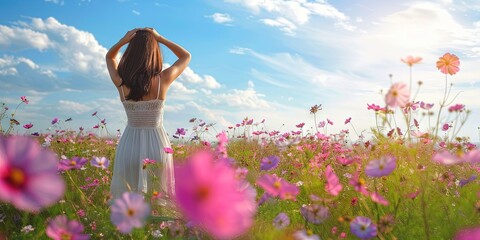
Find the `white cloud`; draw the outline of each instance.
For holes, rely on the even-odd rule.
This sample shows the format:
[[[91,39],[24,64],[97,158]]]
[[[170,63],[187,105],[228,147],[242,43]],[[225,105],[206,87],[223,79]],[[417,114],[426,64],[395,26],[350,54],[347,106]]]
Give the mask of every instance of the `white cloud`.
[[[217,82],[215,78],[213,76],[209,75],[204,75],[203,77],[194,72],[190,67],[187,67],[184,71],[179,77],[176,81],[177,82],[178,81],[191,84],[202,85],[208,88],[213,89],[220,88],[221,84]]]
[[[60,110],[62,112],[73,112],[76,114],[82,114],[92,110],[92,108],[84,104],[77,102],[66,100],[60,100],[58,103],[58,110]]]
[[[212,97],[212,101],[217,104],[223,103],[231,107],[241,108],[248,109],[267,109],[271,108],[270,104],[265,100],[265,95],[255,92],[254,85],[252,81],[248,81],[248,88],[244,90],[233,89],[227,93],[217,94]]]
[[[215,13],[206,17],[212,18],[214,22],[221,24],[229,25],[229,23],[233,22],[233,20],[230,16],[229,14],[219,13]]]
[[[141,14],[139,11],[133,10],[132,11],[133,14],[138,16],[139,15]]]
[[[356,28],[349,23],[349,17],[325,1],[297,0],[228,0],[224,1],[244,6],[255,14],[259,15],[263,13],[269,17],[263,19],[260,21],[269,26],[276,27],[288,35],[295,35],[295,29],[309,22],[312,16],[319,16],[323,18],[331,19],[335,21],[335,25],[343,28],[347,30],[352,30]]]
[[[64,5],[64,1],[62,0],[45,0],[43,1],[47,2],[60,5]]]
[[[32,30],[33,29],[15,27],[11,27],[0,25],[0,50],[22,50],[31,48],[43,51],[51,46],[49,38],[47,34]]]
[[[171,87],[170,87],[173,92],[180,94],[192,94],[198,92],[194,89],[190,89],[186,87],[183,83],[178,81],[174,81],[171,85]]]
[[[243,55],[247,53],[247,52],[251,50],[248,48],[239,47],[235,47],[231,49],[230,48],[229,53],[240,55]]]

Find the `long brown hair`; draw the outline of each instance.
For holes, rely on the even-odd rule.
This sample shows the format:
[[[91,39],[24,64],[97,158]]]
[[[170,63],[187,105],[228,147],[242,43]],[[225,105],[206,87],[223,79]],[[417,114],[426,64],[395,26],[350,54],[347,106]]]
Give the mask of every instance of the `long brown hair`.
[[[151,80],[162,72],[162,55],[158,44],[154,36],[151,32],[144,30],[139,30],[131,40],[125,52],[122,57],[118,66],[118,72],[122,82],[119,86],[126,85],[130,90],[129,94],[124,98],[127,100],[139,101],[148,93],[151,86]]]

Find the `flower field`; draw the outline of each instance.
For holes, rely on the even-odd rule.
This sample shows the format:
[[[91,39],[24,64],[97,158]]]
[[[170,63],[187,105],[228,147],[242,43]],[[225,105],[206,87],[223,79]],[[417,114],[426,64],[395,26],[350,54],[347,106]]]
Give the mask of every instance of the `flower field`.
[[[368,137],[356,131],[353,118],[345,118],[345,130],[330,134],[326,128],[334,123],[328,119],[323,120],[322,105],[311,106],[310,112],[315,131],[306,131],[304,122],[298,123],[292,131],[267,130],[264,120],[245,118],[234,126],[212,133],[212,125],[198,119],[192,119],[172,135],[172,148],[163,149],[175,158],[176,196],[170,199],[156,191],[145,193],[127,192],[117,200],[108,196],[116,145],[121,135],[101,138],[94,132],[58,128],[46,133],[30,133],[29,129],[36,123],[20,123],[14,118],[19,105],[28,106],[28,97],[22,96],[16,109],[5,105],[0,118],[7,127],[1,128],[0,149],[0,238],[9,239],[480,239],[480,189],[477,177],[480,171],[480,149],[468,139],[457,135],[470,114],[465,105],[455,103],[448,82],[459,69],[460,61],[455,55],[448,53],[438,59],[436,66],[445,79],[445,93],[441,100],[419,101],[412,93],[412,81],[392,83],[383,103],[366,103],[365,111],[371,111],[374,121]],[[409,56],[403,60],[411,70],[422,58]],[[161,167],[149,159],[141,159],[144,170]],[[24,136],[12,135],[13,129],[24,127]],[[96,129],[106,129],[106,121],[100,118]],[[60,120],[55,117],[50,124],[57,126]],[[207,133],[215,135],[214,139],[207,138]]]

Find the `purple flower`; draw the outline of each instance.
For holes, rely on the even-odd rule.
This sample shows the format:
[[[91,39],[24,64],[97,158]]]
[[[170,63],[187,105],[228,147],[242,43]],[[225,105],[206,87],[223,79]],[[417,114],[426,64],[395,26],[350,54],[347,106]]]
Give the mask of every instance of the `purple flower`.
[[[380,177],[389,175],[395,168],[396,166],[396,161],[395,157],[391,156],[384,156],[382,158],[370,161],[366,166],[365,172],[368,176],[375,177]]]
[[[350,224],[350,228],[351,232],[361,239],[369,239],[375,237],[377,234],[377,228],[375,224],[369,218],[361,216],[357,216]]]
[[[120,198],[115,199],[111,208],[111,220],[114,225],[118,228],[121,233],[125,234],[130,232],[134,228],[139,228],[143,226],[145,221],[146,217],[150,215],[150,206],[146,203],[145,203],[143,195],[135,193],[128,192],[124,192]]]
[[[22,126],[26,129],[29,129],[33,127],[33,124],[31,123],[29,123]]]
[[[279,157],[275,156],[271,156],[264,158],[261,160],[261,164],[260,169],[266,171],[268,171],[276,168],[277,167],[280,160]]]
[[[54,118],[51,122],[52,125],[56,124],[58,122],[58,118]]]
[[[35,212],[56,202],[63,196],[65,185],[63,178],[57,174],[57,157],[49,150],[45,150],[40,147],[37,141],[27,137],[14,136],[6,137],[0,136],[0,200],[11,203],[18,209]]]
[[[103,157],[99,158],[100,157],[94,157],[91,161],[91,165],[98,168],[107,169],[109,165],[109,160],[107,158]]]
[[[175,135],[179,136],[184,135],[186,134],[186,130],[183,128],[177,128]]]
[[[286,227],[290,224],[290,220],[286,213],[281,212],[283,213],[279,213],[275,218],[273,222],[274,227],[277,229],[282,229]]]
[[[469,183],[473,181],[477,178],[476,175],[472,175],[471,177],[467,179],[463,179],[459,181],[459,186],[462,187]]]
[[[82,234],[84,227],[81,223],[75,220],[68,221],[67,216],[63,215],[59,215],[50,221],[47,227],[46,231],[46,235],[51,238],[55,240],[71,239],[80,240],[88,239],[90,238],[88,234]]]
[[[318,204],[309,204],[311,205],[306,205],[301,207],[300,211],[305,220],[314,224],[319,224],[321,223],[328,218],[329,214],[329,212],[328,208]]]
[[[76,169],[80,169],[89,161],[85,158],[78,157],[74,157],[71,159],[63,159],[59,161],[58,165],[58,169],[61,170],[65,171],[66,170]]]

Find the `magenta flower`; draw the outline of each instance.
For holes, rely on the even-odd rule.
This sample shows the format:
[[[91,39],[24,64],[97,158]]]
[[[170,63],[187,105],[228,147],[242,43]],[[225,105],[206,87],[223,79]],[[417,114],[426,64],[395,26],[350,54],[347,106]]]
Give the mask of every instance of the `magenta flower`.
[[[165,147],[164,149],[165,153],[172,154],[173,154],[173,149],[169,147]]]
[[[116,226],[121,233],[125,234],[130,232],[134,228],[141,228],[144,224],[146,217],[150,215],[150,206],[146,203],[145,203],[143,195],[135,193],[128,192],[124,192],[120,198],[115,199],[111,207],[111,219],[112,223]]]
[[[305,124],[306,123],[301,123],[295,126],[298,128],[303,128]]]
[[[30,103],[29,102],[29,100],[27,100],[26,96],[21,96],[21,101],[26,104]]]
[[[97,111],[96,110],[93,114],[92,112],[92,116],[96,116],[97,115]]]
[[[29,129],[33,127],[33,124],[31,123],[29,123],[22,126],[26,129]]]
[[[455,237],[455,240],[469,240],[480,239],[480,227],[473,227],[475,228],[470,228],[464,229],[458,232]]]
[[[374,112],[383,110],[385,109],[379,106],[380,105],[372,104],[367,104],[367,110],[373,110],[376,111]]]
[[[461,104],[455,104],[457,105],[450,106],[448,109],[449,112],[460,112],[464,110],[465,105]]]
[[[334,124],[331,120],[327,118],[327,120],[328,124],[333,125]]]
[[[399,82],[400,83],[394,83],[389,90],[386,96],[385,97],[386,104],[391,107],[405,107],[409,101],[410,95],[409,89],[407,85],[407,84]]]
[[[65,171],[66,170],[76,169],[80,169],[89,161],[85,158],[78,157],[74,157],[71,159],[63,159],[59,161],[58,165],[58,169],[61,170]]]
[[[243,233],[249,229],[253,223],[253,219],[256,212],[255,191],[252,187],[245,185],[245,182],[236,178],[234,170],[223,161],[213,162],[213,155],[209,152],[204,151],[194,154],[184,165],[180,165],[175,171],[175,179],[189,179],[189,181],[180,181],[176,183],[175,188],[178,207],[188,220],[201,227],[215,238],[224,239],[231,239]]]
[[[366,196],[370,195],[369,194],[366,188],[364,179],[359,177],[359,173],[358,171],[350,178],[349,183],[350,185],[354,187],[354,190]]]
[[[274,169],[278,166],[280,160],[279,157],[275,156],[271,156],[264,158],[261,160],[261,164],[260,169],[266,171],[268,171]]]
[[[318,127],[321,128],[325,127],[326,123],[325,121],[321,121],[320,123],[319,121]]]
[[[94,157],[91,161],[91,165],[95,167],[104,169],[108,169],[109,164],[109,160],[107,158],[103,157],[99,158],[100,157]]]
[[[45,150],[41,148],[37,141],[27,137],[14,136],[4,137],[0,136],[0,200],[13,204],[18,209],[34,212],[39,211],[41,208],[49,206],[59,200],[63,195],[65,188],[65,184],[63,178],[57,174],[57,160],[55,155],[49,150]]]
[[[51,122],[52,125],[56,124],[58,122],[58,118],[54,118]]]
[[[372,220],[366,217],[361,216],[357,216],[350,224],[350,228],[351,232],[361,239],[369,239],[375,237],[377,234],[377,229],[376,225],[372,222]]]
[[[346,124],[350,123],[351,119],[351,117],[350,117],[345,120],[345,124]]]
[[[442,131],[447,131],[450,127],[451,126],[447,123],[445,123],[442,127]]]
[[[378,159],[373,160],[371,161],[366,165],[365,172],[368,176],[375,177],[380,177],[389,175],[395,168],[396,166],[396,161],[395,157],[391,156],[385,156]]]
[[[186,134],[186,130],[183,128],[177,128],[175,135],[180,136],[185,135]]]
[[[60,215],[49,221],[49,223],[46,229],[46,235],[52,239],[57,240],[63,240],[68,239],[81,240],[88,239],[91,237],[87,234],[82,234],[84,227],[79,221],[73,220],[69,221],[66,215]]]
[[[278,196],[282,199],[290,199],[295,200],[295,199],[299,192],[299,190],[297,186],[288,182],[283,179],[273,175],[265,174],[257,179],[257,184],[263,188],[270,196],[274,197]]]
[[[331,195],[336,196],[339,194],[343,187],[340,182],[338,178],[333,170],[329,164],[326,168],[325,173],[327,184],[325,187],[326,191],[330,193]]]
[[[287,214],[283,213],[279,213],[275,218],[273,222],[274,227],[279,230],[282,229],[286,227],[290,224],[290,220]]]

